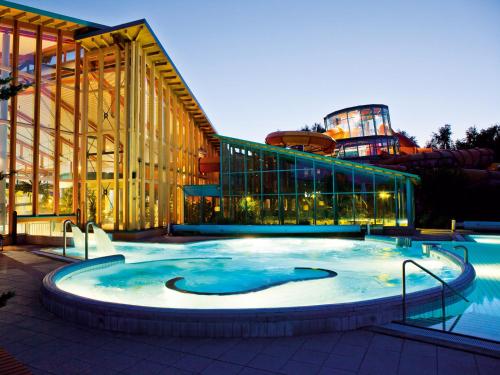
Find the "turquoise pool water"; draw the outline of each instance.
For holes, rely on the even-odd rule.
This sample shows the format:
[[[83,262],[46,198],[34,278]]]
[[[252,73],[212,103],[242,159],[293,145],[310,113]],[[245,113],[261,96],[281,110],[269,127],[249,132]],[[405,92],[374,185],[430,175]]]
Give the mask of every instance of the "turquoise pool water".
[[[467,296],[470,302],[460,301],[447,307],[447,315],[446,330],[456,333],[484,338],[500,342],[500,236],[486,235],[469,236],[470,242],[440,242],[443,248],[452,251],[454,245],[465,245],[469,250],[469,259],[476,271],[476,278]],[[442,315],[440,309],[430,313],[415,315],[415,323],[437,329],[442,329],[441,319]],[[456,254],[462,256],[462,251]]]
[[[115,252],[125,255],[126,263],[70,275],[57,282],[58,287],[69,292],[89,298],[113,302],[146,306],[207,309],[216,308],[249,308],[305,306],[358,301],[401,294],[401,266],[404,259],[412,258],[448,281],[457,277],[461,271],[457,265],[445,257],[424,257],[420,248],[398,248],[393,245],[379,242],[336,239],[302,238],[243,238],[237,239],[178,244],[115,243]],[[409,291],[426,289],[437,285],[435,281],[416,269],[409,269]]]

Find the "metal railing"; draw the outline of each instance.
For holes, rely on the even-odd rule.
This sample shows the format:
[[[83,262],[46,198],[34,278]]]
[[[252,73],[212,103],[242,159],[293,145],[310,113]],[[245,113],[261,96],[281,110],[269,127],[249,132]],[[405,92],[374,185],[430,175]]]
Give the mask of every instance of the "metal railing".
[[[98,225],[95,222],[91,221],[90,221],[86,223],[85,228],[85,260],[88,260],[88,247],[89,227],[92,225],[93,228]]]
[[[67,225],[70,224],[70,227],[74,225],[74,223],[70,220],[68,219],[63,222],[63,254],[64,258],[66,256],[67,244]]]
[[[443,330],[446,330],[446,319],[445,286],[447,288],[467,302],[469,302],[469,300],[443,280],[432,272],[427,269],[416,262],[412,260],[405,260],[402,265],[402,279],[403,293],[402,297],[403,323],[406,323],[407,318],[406,297],[406,266],[409,262],[422,270],[441,283],[441,300],[442,320]]]
[[[464,257],[463,255],[464,263],[467,264],[469,263],[469,252],[467,247],[463,245],[458,245],[453,247],[455,248],[453,249],[457,250],[462,249],[464,252]]]

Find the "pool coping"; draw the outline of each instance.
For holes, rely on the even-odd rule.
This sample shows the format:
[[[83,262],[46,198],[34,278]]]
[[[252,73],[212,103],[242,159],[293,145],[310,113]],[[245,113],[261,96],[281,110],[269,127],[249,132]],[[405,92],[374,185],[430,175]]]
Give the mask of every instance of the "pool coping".
[[[211,337],[274,337],[348,330],[369,326],[383,324],[402,319],[402,295],[391,296],[362,301],[310,306],[267,308],[215,309],[163,308],[123,304],[95,300],[69,293],[57,287],[57,281],[73,272],[82,272],[92,269],[105,267],[126,261],[123,255],[114,255],[63,266],[46,275],[42,282],[41,299],[44,306],[50,311],[64,319],[90,327],[114,331],[165,336]],[[475,270],[471,264],[465,264],[461,258],[445,249],[432,251],[448,258],[460,266],[462,273],[448,284],[458,291],[463,291],[470,286],[475,277]],[[411,293],[407,294],[407,309],[433,310],[441,295],[441,286]],[[456,298],[447,287],[444,294],[448,298]]]

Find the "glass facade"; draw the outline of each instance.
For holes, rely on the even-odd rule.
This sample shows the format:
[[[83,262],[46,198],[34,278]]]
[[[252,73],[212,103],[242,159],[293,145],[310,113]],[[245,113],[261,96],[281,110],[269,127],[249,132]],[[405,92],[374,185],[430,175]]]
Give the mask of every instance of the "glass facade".
[[[344,109],[331,113],[325,117],[325,126],[327,129],[327,134],[336,140],[336,147],[332,156],[344,159],[369,159],[378,158],[399,153],[399,142],[397,137],[393,135],[390,121],[389,110],[387,106],[383,105],[366,105]]]
[[[390,120],[389,111],[387,105],[365,105],[345,109],[331,113],[325,117],[325,127],[329,130],[333,130],[336,135],[334,137],[336,140],[350,138],[373,136],[389,136],[393,135]]]
[[[0,75],[5,78],[11,75],[15,83],[28,82],[30,86],[11,99],[0,104],[0,234],[61,235],[63,220],[84,223],[91,220],[108,230],[139,230],[165,226],[169,223],[183,223],[184,214],[183,193],[181,187],[186,184],[204,184],[218,181],[217,173],[206,176],[198,171],[198,159],[201,152],[208,157],[217,157],[218,142],[212,137],[215,131],[195,98],[152,32],[142,19],[111,30],[104,26],[63,16],[58,17],[15,8],[15,4],[0,4]],[[213,202],[207,197],[205,207],[210,208]],[[18,226],[9,225],[16,215]],[[91,37],[79,37],[90,32]]]
[[[416,176],[335,159],[251,142],[221,137],[220,207],[216,206],[218,212],[209,212],[210,220],[199,214],[188,217],[186,221],[192,223],[205,223],[214,221],[227,224],[276,224],[324,225],[379,224],[386,226],[404,226],[413,224],[413,185],[411,181]],[[194,198],[190,198],[190,202],[194,202]]]

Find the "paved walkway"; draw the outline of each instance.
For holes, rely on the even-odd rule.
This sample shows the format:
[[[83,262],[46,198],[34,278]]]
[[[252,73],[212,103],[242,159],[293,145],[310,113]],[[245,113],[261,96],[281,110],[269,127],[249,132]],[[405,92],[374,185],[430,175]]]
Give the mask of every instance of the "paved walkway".
[[[216,375],[235,374],[247,375],[254,374],[344,374],[481,374],[500,374],[500,361],[495,359],[408,340],[373,333],[366,330],[285,338],[255,339],[213,339],[169,338],[128,335],[94,330],[68,323],[45,311],[38,298],[41,279],[44,274],[63,264],[25,251],[8,251],[0,254],[0,291],[13,290],[18,294],[0,312],[0,345],[31,369],[34,374],[134,374],[212,374]]]

